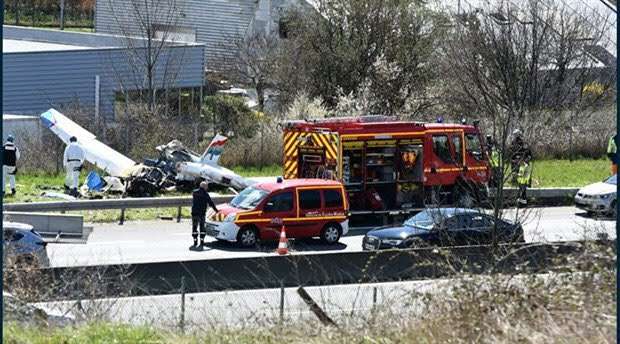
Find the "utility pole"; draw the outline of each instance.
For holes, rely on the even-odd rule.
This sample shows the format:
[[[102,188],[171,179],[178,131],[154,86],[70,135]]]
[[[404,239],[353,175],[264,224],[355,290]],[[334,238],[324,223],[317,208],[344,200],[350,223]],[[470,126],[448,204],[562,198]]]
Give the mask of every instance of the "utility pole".
[[[64,16],[65,4],[65,0],[60,0],[60,30],[64,30]]]

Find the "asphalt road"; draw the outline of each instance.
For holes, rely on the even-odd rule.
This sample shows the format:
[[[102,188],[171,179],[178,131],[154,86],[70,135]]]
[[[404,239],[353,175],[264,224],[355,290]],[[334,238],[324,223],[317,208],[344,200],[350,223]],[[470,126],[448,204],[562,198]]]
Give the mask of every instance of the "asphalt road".
[[[47,246],[51,267],[112,264],[234,258],[273,255],[278,243],[267,243],[256,249],[242,249],[231,243],[217,242],[213,239],[209,239],[207,244],[201,251],[191,250],[191,227],[188,219],[178,223],[172,221],[159,220],[140,222],[128,222],[121,226],[115,223],[105,224],[93,224],[93,230],[85,244],[52,243]],[[573,207],[553,207],[551,208],[534,208],[518,214],[524,224],[525,238],[527,242],[554,241],[566,241],[598,238],[604,232],[610,240],[616,237],[615,226],[617,222],[613,219],[594,219],[586,217],[584,213]],[[333,246],[324,245],[315,240],[300,241],[296,242],[291,240],[291,254],[300,254],[328,252],[361,251],[362,235],[354,235],[341,238],[340,243]],[[509,210],[505,216],[509,219],[515,217],[515,210]]]

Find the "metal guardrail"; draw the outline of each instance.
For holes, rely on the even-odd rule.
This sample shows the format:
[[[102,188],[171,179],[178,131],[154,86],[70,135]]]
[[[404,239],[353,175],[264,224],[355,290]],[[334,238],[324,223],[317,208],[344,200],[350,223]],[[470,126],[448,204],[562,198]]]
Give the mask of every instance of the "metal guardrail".
[[[192,196],[180,196],[176,197],[135,198],[112,199],[92,200],[61,201],[47,202],[19,203],[11,203],[3,205],[3,211],[24,212],[60,212],[88,210],[104,210],[117,209],[121,210],[120,220],[120,224],[124,224],[125,211],[127,209],[164,208],[178,208],[177,217],[177,221],[180,221],[182,207],[191,206],[192,200]],[[221,204],[229,201],[235,196],[231,195],[215,195],[211,197],[215,204]]]
[[[124,223],[126,209],[165,208],[177,208],[177,222],[181,221],[181,207],[191,206],[192,202],[192,196],[179,196],[175,197],[133,198],[94,200],[60,201],[48,202],[16,203],[3,204],[3,211],[30,212],[52,212],[57,211],[63,213],[69,211],[92,210],[101,210],[118,209],[121,211],[119,225]],[[546,199],[552,204],[556,204],[559,199],[565,199],[574,197],[578,189],[574,188],[532,188],[528,190],[528,197],[535,199],[537,204],[545,204]],[[235,196],[231,195],[214,195],[212,198],[215,204],[219,204],[228,202]],[[370,211],[368,212],[352,212],[356,215],[369,215],[384,214],[392,215],[393,211]],[[513,188],[504,188],[507,195],[515,194],[517,190]],[[406,209],[401,212],[408,213],[414,211],[418,211],[421,209]]]

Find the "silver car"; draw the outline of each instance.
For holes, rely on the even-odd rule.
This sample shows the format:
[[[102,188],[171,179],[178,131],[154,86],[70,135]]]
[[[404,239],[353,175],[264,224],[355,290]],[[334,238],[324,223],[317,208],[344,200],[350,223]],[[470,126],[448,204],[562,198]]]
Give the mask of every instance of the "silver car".
[[[575,197],[575,204],[577,208],[587,211],[589,215],[596,215],[601,214],[610,215],[616,218],[617,198],[617,173],[602,182],[595,183],[584,187],[578,191]]]

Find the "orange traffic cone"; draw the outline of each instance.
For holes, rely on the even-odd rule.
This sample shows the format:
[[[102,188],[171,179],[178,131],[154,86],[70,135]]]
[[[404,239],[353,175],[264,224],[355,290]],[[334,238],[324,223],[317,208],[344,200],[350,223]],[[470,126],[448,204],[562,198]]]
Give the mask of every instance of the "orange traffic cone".
[[[285,227],[283,224],[282,226],[279,243],[278,247],[276,251],[279,255],[284,255],[288,254],[288,240],[286,236],[286,232]]]

